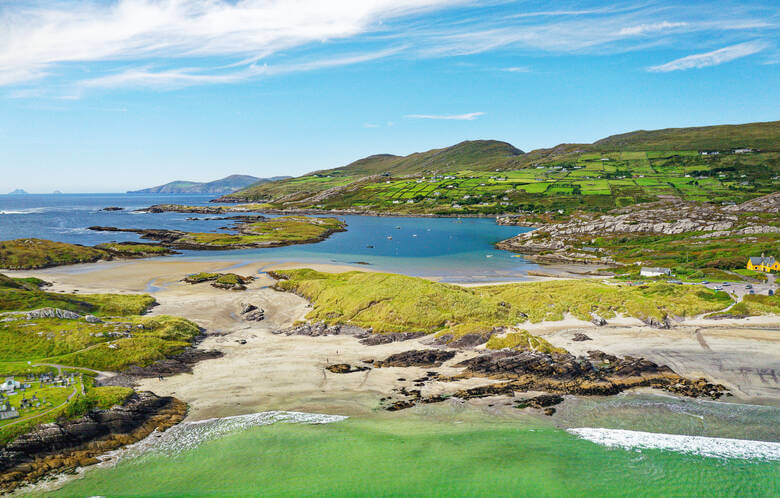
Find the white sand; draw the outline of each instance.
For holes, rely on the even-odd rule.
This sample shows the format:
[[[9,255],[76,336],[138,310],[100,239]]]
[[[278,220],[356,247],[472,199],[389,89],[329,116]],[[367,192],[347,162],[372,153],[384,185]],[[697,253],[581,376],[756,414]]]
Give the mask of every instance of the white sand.
[[[185,275],[202,271],[214,271],[233,266],[235,262],[193,262],[168,259],[86,265],[88,272],[73,268],[7,273],[15,276],[30,275],[54,282],[54,291],[107,292],[150,292],[150,285],[159,289],[152,293],[160,303],[151,313],[185,316],[206,329],[210,335],[199,347],[223,351],[224,357],[197,363],[192,374],[177,375],[164,380],[146,379],[139,386],[161,395],[174,395],[191,404],[191,419],[242,414],[275,409],[350,415],[376,410],[379,398],[391,394],[392,387],[412,387],[412,380],[423,375],[427,368],[384,368],[349,374],[332,374],[323,368],[331,363],[346,363],[359,366],[366,359],[382,359],[393,353],[426,347],[426,339],[369,347],[348,336],[308,337],[271,334],[305,317],[309,304],[301,297],[272,290],[273,279],[262,274],[244,292],[224,291],[205,284],[189,285],[180,281]],[[747,320],[718,321],[695,319],[666,330],[653,329],[632,318],[616,318],[603,328],[568,316],[564,321],[526,324],[525,328],[578,355],[597,348],[611,354],[641,356],[668,365],[683,376],[704,377],[724,384],[742,399],[780,399],[780,317],[763,317]],[[352,271],[352,266],[254,262],[227,271],[256,277],[259,270],[305,267],[326,271]],[[455,384],[429,383],[424,389],[424,395],[489,383],[484,379],[472,379]],[[241,302],[248,302],[265,309],[267,319],[261,322],[246,322],[238,316]],[[459,372],[450,366],[475,353],[463,352],[436,370],[447,376]],[[580,342],[570,340],[575,332],[587,333],[593,340]]]

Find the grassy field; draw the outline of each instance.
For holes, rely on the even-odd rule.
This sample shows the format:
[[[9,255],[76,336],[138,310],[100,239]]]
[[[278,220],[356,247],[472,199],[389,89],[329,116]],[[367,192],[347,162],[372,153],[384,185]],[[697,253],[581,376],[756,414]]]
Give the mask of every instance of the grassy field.
[[[419,278],[391,274],[355,272],[339,273],[325,273],[303,269],[273,272],[279,289],[295,292],[311,300],[313,307],[306,318],[312,321],[323,321],[330,324],[349,324],[372,329],[376,333],[417,331],[457,337],[469,333],[484,333],[500,326],[517,326],[527,321],[562,320],[567,313],[584,320],[591,320],[590,312],[594,312],[607,319],[614,317],[617,313],[642,319],[662,320],[670,316],[688,317],[725,309],[732,301],[726,293],[690,286],[681,286],[660,282],[641,286],[611,285],[585,280],[550,281],[467,288],[434,282]]]
[[[691,201],[738,202],[778,190],[780,186],[780,121],[728,127],[710,127],[636,132],[612,137],[590,144],[568,144],[524,154],[505,142],[474,141],[403,157],[386,155],[371,156],[340,168],[316,172],[301,177],[255,186],[225,197],[247,201],[261,201],[274,208],[360,209],[403,213],[472,214],[491,214],[512,212],[603,211],[672,195]],[[757,151],[737,154],[733,149],[746,147]],[[330,195],[318,195],[330,189]]]

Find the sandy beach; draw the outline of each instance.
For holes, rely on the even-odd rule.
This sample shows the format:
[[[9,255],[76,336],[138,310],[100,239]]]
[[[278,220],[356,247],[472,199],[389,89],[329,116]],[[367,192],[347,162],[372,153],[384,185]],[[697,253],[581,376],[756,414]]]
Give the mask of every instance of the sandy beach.
[[[195,364],[192,374],[180,374],[161,380],[156,378],[143,380],[138,388],[180,398],[191,406],[189,418],[194,420],[278,409],[349,415],[365,414],[377,409],[379,400],[399,386],[412,387],[414,378],[424,375],[425,368],[378,368],[346,375],[330,373],[324,367],[338,362],[364,366],[363,360],[382,359],[393,353],[431,347],[427,338],[376,346],[364,346],[351,336],[307,337],[272,333],[305,318],[310,305],[301,297],[272,289],[273,279],[261,272],[272,269],[308,267],[323,271],[349,271],[357,269],[350,266],[255,262],[247,264],[213,261],[142,260],[84,265],[41,271],[9,272],[15,276],[35,276],[53,282],[53,291],[151,293],[160,303],[151,313],[184,316],[206,329],[207,336],[197,347],[222,351],[225,356]],[[653,329],[632,318],[618,318],[603,327],[569,317],[561,321],[527,325],[528,330],[578,355],[596,349],[618,355],[641,356],[669,367],[687,377],[704,377],[726,385],[738,400],[762,403],[776,403],[780,396],[780,316],[722,321],[697,319],[679,323],[669,330]],[[207,284],[191,285],[180,281],[185,275],[202,271],[226,271],[259,277],[243,293],[216,289]],[[241,303],[251,303],[265,310],[266,320],[248,323],[239,317]],[[436,370],[445,375],[459,372],[450,366],[476,353],[465,350]],[[455,389],[441,382],[429,382],[424,389],[425,396]],[[491,383],[485,378],[457,382],[457,389]],[[580,342],[572,341],[575,332],[585,333],[592,340]]]

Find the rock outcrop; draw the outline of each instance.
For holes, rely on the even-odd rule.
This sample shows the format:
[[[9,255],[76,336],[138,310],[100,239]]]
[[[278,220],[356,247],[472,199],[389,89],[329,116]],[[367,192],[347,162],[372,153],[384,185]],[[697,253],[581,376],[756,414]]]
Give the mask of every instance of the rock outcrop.
[[[48,474],[97,463],[96,457],[106,452],[140,440],[156,430],[162,431],[180,422],[186,415],[187,409],[186,404],[172,397],[159,397],[149,391],[134,394],[122,405],[106,410],[95,410],[76,420],[44,424],[32,431],[17,437],[0,450],[0,491],[8,492],[23,484],[34,482]]]
[[[453,351],[441,350],[413,350],[390,355],[384,360],[375,362],[375,366],[379,368],[384,367],[439,367],[444,362],[453,358],[457,354]]]
[[[524,233],[498,243],[498,248],[527,255],[531,260],[542,263],[566,263],[614,265],[618,264],[611,255],[596,247],[589,247],[590,242],[597,237],[644,235],[674,235],[701,232],[705,233],[696,236],[701,238],[768,233],[776,233],[780,230],[757,217],[754,221],[739,214],[749,212],[776,212],[780,203],[780,195],[772,194],[739,205],[726,207],[688,202],[675,198],[614,210],[602,216],[586,213],[576,215],[567,222],[547,225],[531,232]]]

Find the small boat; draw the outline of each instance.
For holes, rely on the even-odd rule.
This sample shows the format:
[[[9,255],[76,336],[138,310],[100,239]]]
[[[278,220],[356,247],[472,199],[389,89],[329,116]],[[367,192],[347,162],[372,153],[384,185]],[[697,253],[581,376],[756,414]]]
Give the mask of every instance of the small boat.
[[[366,246],[366,248],[368,248],[373,249],[374,247],[374,246],[369,244],[369,245]]]
[[[412,234],[412,237],[417,237],[417,234]]]
[[[392,236],[387,236],[388,241],[389,240],[392,240]]]
[[[394,228],[399,230],[402,228],[399,226],[397,226]]]
[[[491,258],[494,256],[490,254],[488,254],[487,256],[486,254],[486,258]]]

